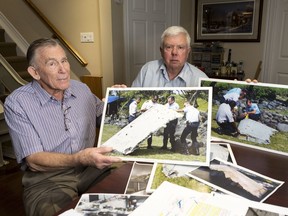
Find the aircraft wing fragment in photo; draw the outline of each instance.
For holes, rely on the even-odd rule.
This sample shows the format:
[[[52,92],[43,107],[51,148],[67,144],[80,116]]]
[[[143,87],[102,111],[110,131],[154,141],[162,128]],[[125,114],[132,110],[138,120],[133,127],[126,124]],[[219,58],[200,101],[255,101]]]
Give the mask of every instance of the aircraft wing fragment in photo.
[[[168,122],[175,119],[183,116],[183,115],[160,104],[148,110],[142,114],[137,118],[117,133],[104,143],[103,142],[102,146],[108,146],[113,147],[113,150],[126,155],[133,152],[141,142],[147,138],[153,133],[160,129],[161,127],[165,127]]]

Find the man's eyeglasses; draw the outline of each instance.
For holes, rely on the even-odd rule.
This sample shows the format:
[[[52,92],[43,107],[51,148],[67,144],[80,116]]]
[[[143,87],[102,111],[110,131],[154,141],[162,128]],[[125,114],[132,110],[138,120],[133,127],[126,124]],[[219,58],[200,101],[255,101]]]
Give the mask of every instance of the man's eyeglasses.
[[[65,131],[68,131],[70,128],[71,120],[67,117],[69,110],[71,107],[72,106],[67,106],[64,104],[62,104],[62,108],[64,117],[64,125]]]

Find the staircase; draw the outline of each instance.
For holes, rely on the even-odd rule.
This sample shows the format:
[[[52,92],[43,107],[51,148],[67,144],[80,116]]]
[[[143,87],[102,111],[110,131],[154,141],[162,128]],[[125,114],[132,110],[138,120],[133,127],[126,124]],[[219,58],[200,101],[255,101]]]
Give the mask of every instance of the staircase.
[[[5,37],[5,31],[4,29],[0,29],[0,53],[12,67],[20,76],[23,79],[29,82],[32,81],[32,77],[30,75],[27,71],[28,64],[25,56],[18,56],[17,53],[17,47],[16,43],[12,42],[6,42]]]
[[[28,64],[25,56],[21,56],[17,55],[17,47],[16,43],[12,42],[7,42],[5,35],[5,30],[0,28],[0,61],[1,59],[0,66],[0,111],[0,167],[7,164],[3,157],[3,155],[11,158],[15,158],[7,125],[6,124],[4,116],[4,109],[3,105],[6,97],[9,94],[15,89],[19,87],[24,84],[23,80],[29,82],[33,79],[27,71]]]

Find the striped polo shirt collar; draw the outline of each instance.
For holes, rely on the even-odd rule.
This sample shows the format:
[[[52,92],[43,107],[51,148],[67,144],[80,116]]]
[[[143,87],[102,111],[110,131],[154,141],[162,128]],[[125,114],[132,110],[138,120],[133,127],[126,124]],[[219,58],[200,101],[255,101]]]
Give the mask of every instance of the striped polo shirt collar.
[[[37,81],[33,80],[32,83],[32,87],[35,91],[36,96],[38,97],[41,105],[43,105],[47,103],[52,100],[57,101],[54,97],[50,95],[47,91],[43,89],[39,83]],[[69,88],[65,90],[64,95],[64,99],[67,99],[71,97],[76,97],[76,95],[70,85],[70,87]]]

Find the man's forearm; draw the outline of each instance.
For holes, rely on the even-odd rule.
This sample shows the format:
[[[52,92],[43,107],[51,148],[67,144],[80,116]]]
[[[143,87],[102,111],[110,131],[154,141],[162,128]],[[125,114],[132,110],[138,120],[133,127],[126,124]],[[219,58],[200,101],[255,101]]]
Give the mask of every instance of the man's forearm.
[[[74,167],[80,164],[79,159],[79,155],[75,154],[63,154],[59,153],[43,152],[38,152],[40,153],[35,153],[25,158],[28,166],[31,171],[53,171]]]

